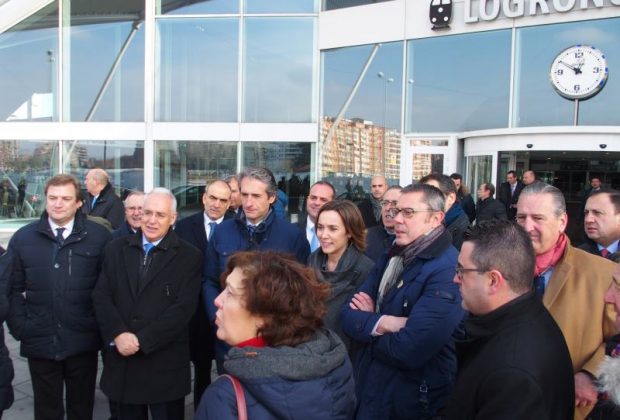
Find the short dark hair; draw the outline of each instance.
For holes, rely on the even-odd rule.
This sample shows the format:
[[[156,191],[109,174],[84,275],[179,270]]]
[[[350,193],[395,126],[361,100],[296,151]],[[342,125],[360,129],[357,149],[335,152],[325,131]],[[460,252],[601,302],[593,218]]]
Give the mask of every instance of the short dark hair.
[[[322,185],[330,188],[332,192],[332,199],[333,201],[336,197],[336,190],[334,186],[330,183],[328,181],[320,180],[311,185],[310,190],[315,186],[318,185]]]
[[[420,183],[417,184],[406,186],[401,190],[401,194],[415,193],[418,192],[422,193],[425,201],[431,210],[438,212],[444,212],[445,199],[443,193],[437,188],[431,185]]]
[[[432,173],[425,176],[419,180],[419,183],[427,184],[429,181],[433,181],[437,182],[442,193],[446,196],[452,193],[457,194],[457,190],[454,183],[450,177],[446,175],[438,173]]]
[[[343,222],[346,233],[351,235],[351,242],[359,251],[363,251],[366,247],[366,230],[363,218],[359,209],[354,203],[348,200],[334,200],[324,204],[319,211],[317,217],[317,225],[322,213],[326,211],[334,211],[339,215]]]
[[[76,201],[81,201],[82,197],[81,189],[79,180],[75,176],[68,174],[58,174],[48,179],[45,185],[44,190],[44,194],[47,195],[48,190],[50,186],[62,186],[70,184],[74,186],[76,194]]]
[[[462,180],[462,175],[458,173],[452,173],[450,176],[451,179],[456,180]]]
[[[614,206],[615,212],[616,214],[620,213],[620,191],[614,189],[608,188],[602,188],[596,191],[592,191],[588,198],[588,201],[592,197],[597,195],[604,194],[608,195],[609,199]]]
[[[484,183],[481,185],[483,185],[485,190],[489,191],[491,196],[494,196],[495,192],[495,186],[491,183]]]
[[[244,308],[254,315],[260,316],[265,323],[257,331],[269,346],[294,346],[307,341],[324,325],[323,318],[327,310],[325,302],[330,293],[330,285],[317,279],[314,269],[301,264],[288,255],[270,251],[247,251],[233,254],[227,262],[227,270],[219,277],[223,287],[229,274],[238,267],[243,274],[242,282],[244,289]]]
[[[512,170],[509,170],[507,173],[507,175],[513,175],[516,179],[517,175],[516,171]]]
[[[601,181],[601,177],[599,176],[591,176],[590,178],[590,182],[595,179],[599,180],[600,183]]]
[[[495,269],[502,273],[512,291],[521,294],[532,289],[536,257],[532,242],[526,231],[514,221],[492,219],[469,227],[462,238],[464,242],[472,242],[475,248],[471,254],[471,259],[478,269],[486,271]]]

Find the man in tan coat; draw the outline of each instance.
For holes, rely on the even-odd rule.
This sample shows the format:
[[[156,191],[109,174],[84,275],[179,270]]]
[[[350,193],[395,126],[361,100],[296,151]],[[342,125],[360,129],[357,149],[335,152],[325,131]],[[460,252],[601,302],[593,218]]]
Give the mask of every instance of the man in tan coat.
[[[597,402],[597,392],[594,382],[599,365],[604,356],[604,339],[614,334],[614,313],[612,308],[604,303],[603,298],[611,283],[615,265],[611,261],[592,255],[573,247],[564,232],[567,224],[567,217],[564,197],[559,189],[543,183],[534,183],[523,189],[517,207],[517,222],[528,232],[536,252],[536,266],[534,287],[562,331],[569,349],[575,375],[575,419],[584,419]]]

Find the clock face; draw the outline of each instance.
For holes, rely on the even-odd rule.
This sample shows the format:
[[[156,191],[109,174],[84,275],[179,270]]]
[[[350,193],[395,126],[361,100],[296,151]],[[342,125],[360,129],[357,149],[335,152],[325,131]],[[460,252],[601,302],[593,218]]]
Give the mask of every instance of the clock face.
[[[584,45],[576,45],[561,52],[554,60],[550,69],[550,79],[554,87],[559,94],[569,99],[586,99],[591,97],[598,93],[604,86],[608,76],[608,72],[607,61],[604,54],[598,49],[592,46]]]

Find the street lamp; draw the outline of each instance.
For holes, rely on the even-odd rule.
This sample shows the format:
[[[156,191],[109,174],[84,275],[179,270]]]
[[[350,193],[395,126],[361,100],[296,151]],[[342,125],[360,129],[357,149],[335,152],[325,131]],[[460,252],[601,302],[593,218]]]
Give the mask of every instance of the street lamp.
[[[386,125],[387,103],[387,90],[388,84],[394,82],[394,78],[386,76],[383,71],[377,73],[378,77],[383,80],[384,84],[384,96],[383,119],[383,138],[382,153],[381,152],[382,159],[383,171],[385,174],[385,159],[386,137]]]

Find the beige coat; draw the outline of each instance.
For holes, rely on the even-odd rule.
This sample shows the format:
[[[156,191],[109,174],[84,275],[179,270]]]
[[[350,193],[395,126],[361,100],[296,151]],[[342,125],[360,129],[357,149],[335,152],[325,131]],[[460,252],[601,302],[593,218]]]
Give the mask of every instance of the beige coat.
[[[612,281],[612,274],[615,268],[615,263],[573,247],[569,244],[560,262],[554,267],[552,275],[544,294],[543,302],[563,332],[572,360],[574,372],[585,370],[593,375],[597,374],[599,365],[603,359],[605,350],[604,338],[613,336],[616,332],[614,327],[615,313],[613,306],[604,304],[604,296]],[[592,407],[575,409],[575,419],[584,419]]]

